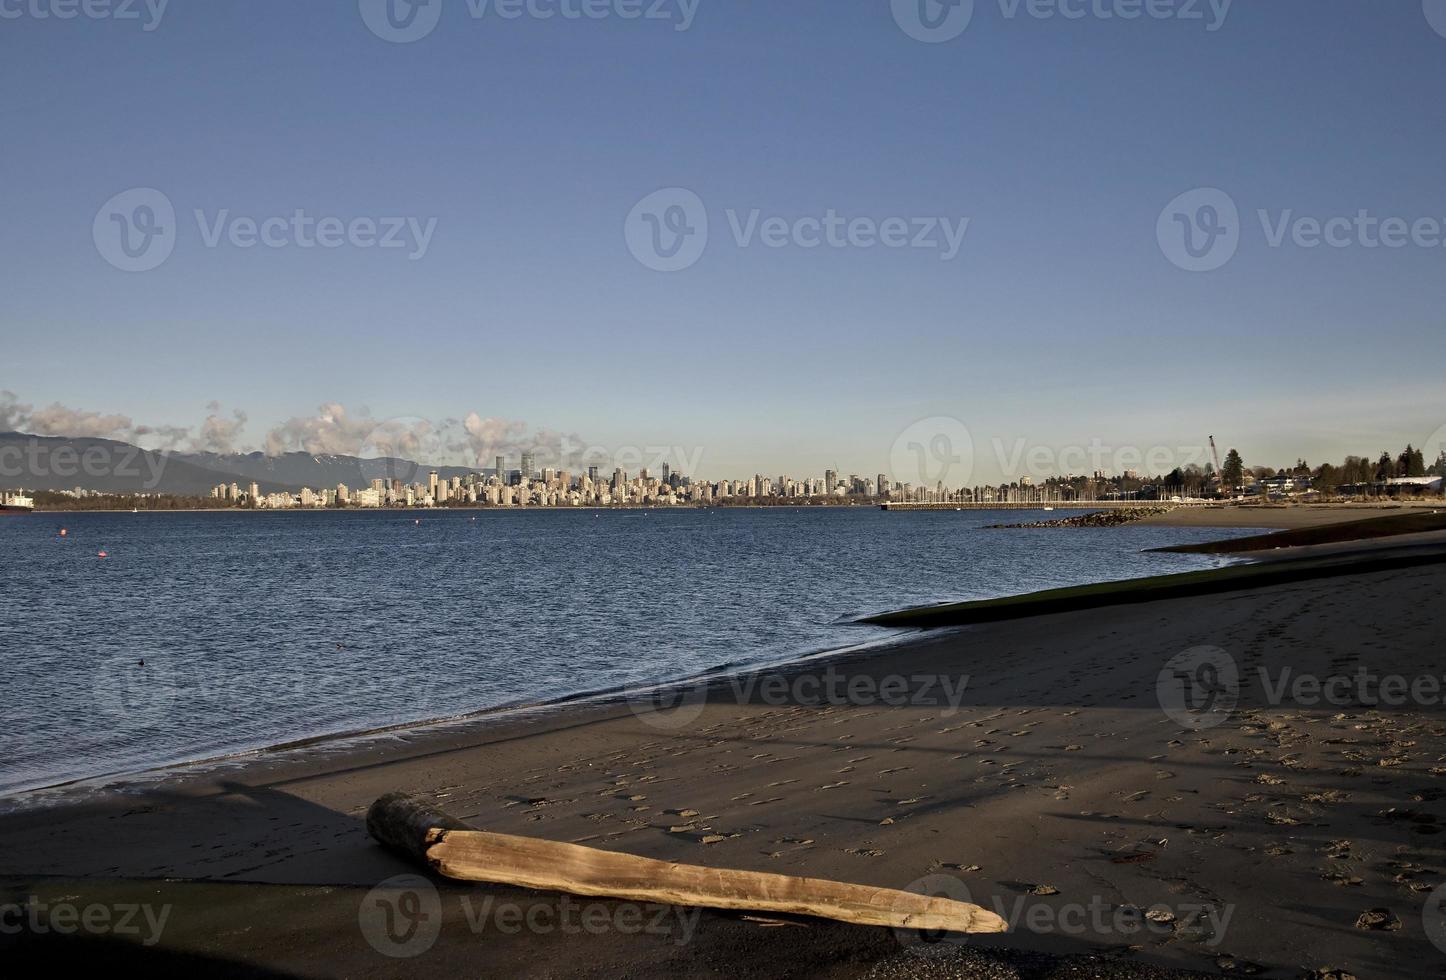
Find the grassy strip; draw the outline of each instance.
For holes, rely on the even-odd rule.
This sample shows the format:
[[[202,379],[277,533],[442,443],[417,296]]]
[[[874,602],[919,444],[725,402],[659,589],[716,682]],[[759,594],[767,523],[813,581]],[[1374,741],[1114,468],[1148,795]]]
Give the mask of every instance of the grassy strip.
[[[864,618],[861,623],[892,627],[936,628],[983,623],[1089,609],[1230,592],[1338,576],[1394,570],[1446,562],[1446,550],[1423,553],[1375,557],[1337,556],[1249,565],[1064,588],[1001,598],[908,609]]]
[[[1289,547],[1347,542],[1446,529],[1446,506],[1441,512],[1420,512],[1288,530],[1230,540],[1152,549],[1158,552],[1190,554],[1235,554]]]

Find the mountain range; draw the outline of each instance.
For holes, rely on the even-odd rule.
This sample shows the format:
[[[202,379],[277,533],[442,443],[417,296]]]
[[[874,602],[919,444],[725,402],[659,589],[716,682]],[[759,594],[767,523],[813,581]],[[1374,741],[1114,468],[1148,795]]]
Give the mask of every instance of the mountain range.
[[[296,491],[304,487],[322,489],[344,484],[354,489],[367,486],[375,479],[425,483],[433,468],[444,479],[483,471],[457,466],[429,466],[398,458],[364,458],[346,455],[315,455],[296,451],[274,456],[259,452],[224,454],[205,452],[151,451],[117,440],[42,436],[7,431],[0,434],[0,489],[36,491],[80,489],[113,493],[144,492],[197,496],[208,495],[215,486],[235,482],[245,490],[253,480],[262,493]]]

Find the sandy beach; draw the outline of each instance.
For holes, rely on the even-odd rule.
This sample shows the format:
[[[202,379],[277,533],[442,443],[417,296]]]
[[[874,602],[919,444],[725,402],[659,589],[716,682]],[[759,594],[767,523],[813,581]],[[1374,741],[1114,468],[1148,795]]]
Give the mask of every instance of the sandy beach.
[[[1446,499],[1431,500],[1365,501],[1356,503],[1312,504],[1289,503],[1275,504],[1216,505],[1181,507],[1145,518],[1140,524],[1163,526],[1196,527],[1289,529],[1304,528],[1365,519],[1446,509]]]
[[[0,936],[0,948],[33,962],[130,961],[150,971],[288,975],[783,976],[1159,976],[1177,970],[1293,977],[1334,969],[1365,977],[1441,975],[1443,923],[1431,892],[1443,883],[1441,774],[1446,772],[1446,721],[1440,709],[1439,606],[1446,568],[1443,564],[983,624],[651,696],[405,732],[367,744],[269,752],[223,772],[202,772],[0,819],[0,904],[43,909],[138,904],[164,925],[125,940],[65,937],[57,927]],[[361,819],[372,800],[395,789],[418,794],[481,829],[543,837],[687,863],[823,877],[967,898],[1010,919],[1009,934],[932,944],[890,930],[584,900],[501,887],[392,878],[419,870],[369,841]],[[1224,655],[1240,680],[1212,711],[1189,713],[1165,688]],[[372,913],[408,909],[402,896],[435,912],[436,933],[404,949]],[[1328,697],[1301,679],[1351,678]],[[1407,697],[1386,697],[1382,678],[1405,678]],[[565,928],[574,914],[599,928]]]

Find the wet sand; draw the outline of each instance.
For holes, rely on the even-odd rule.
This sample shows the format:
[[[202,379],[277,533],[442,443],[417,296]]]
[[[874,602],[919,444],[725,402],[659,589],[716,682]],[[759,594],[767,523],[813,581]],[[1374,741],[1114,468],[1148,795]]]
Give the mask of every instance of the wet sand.
[[[153,971],[302,975],[773,976],[1148,976],[1160,968],[1292,977],[1333,967],[1364,977],[1440,975],[1446,931],[1430,893],[1442,883],[1446,724],[1439,692],[1394,704],[1361,704],[1357,686],[1333,704],[1301,691],[1270,695],[1286,666],[1297,676],[1439,678],[1443,564],[979,625],[874,651],[824,658],[672,695],[401,734],[368,746],[270,753],[228,773],[194,774],[72,805],[0,816],[0,900],[171,906],[157,944],[102,936],[0,935],[0,950],[44,963],[132,962]],[[1009,935],[919,948],[919,937],[812,921],[779,925],[726,914],[635,911],[658,928],[642,931],[612,903],[596,903],[600,932],[565,932],[566,899],[499,887],[437,883],[368,890],[414,868],[368,841],[361,819],[373,799],[395,789],[419,794],[483,829],[541,836],[670,860],[930,890],[983,903],[1016,923]],[[1201,647],[1219,647],[1241,673],[1237,706],[1201,713],[1162,710],[1158,686],[1201,675]],[[435,899],[439,933],[413,957],[376,923]],[[533,925],[512,929],[504,911],[541,910]]]

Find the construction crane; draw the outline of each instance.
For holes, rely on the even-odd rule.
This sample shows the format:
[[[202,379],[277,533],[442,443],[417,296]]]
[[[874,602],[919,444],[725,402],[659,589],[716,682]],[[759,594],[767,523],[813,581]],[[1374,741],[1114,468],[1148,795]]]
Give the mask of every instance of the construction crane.
[[[1214,437],[1212,434],[1209,438],[1209,445],[1215,468],[1216,476],[1219,481],[1222,493],[1222,497],[1225,496],[1226,485],[1221,462]]]

